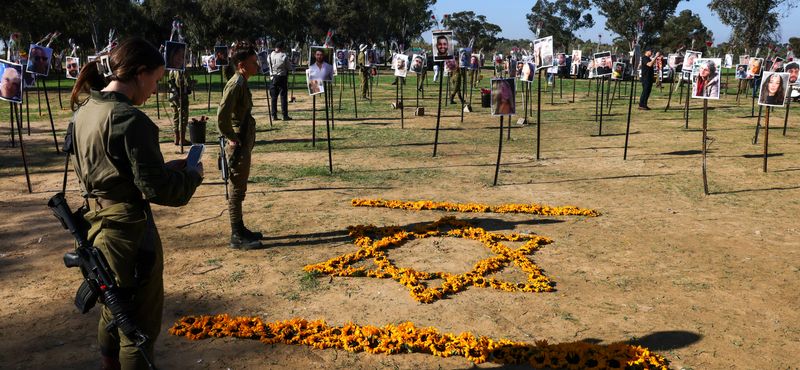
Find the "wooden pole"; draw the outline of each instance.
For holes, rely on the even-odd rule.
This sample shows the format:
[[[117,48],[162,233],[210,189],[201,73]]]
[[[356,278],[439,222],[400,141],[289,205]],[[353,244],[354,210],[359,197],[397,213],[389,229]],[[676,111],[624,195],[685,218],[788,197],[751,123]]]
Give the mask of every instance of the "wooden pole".
[[[17,130],[20,146],[22,157],[23,163],[29,194],[32,193],[32,189],[30,180],[29,171],[27,164],[27,159],[25,151],[24,142],[22,135],[22,133],[21,104],[18,108],[15,104],[12,104],[12,109],[16,114],[16,120]]]
[[[635,79],[635,73],[631,79],[631,93],[629,97],[629,105],[627,121],[625,141],[624,150],[623,160],[627,160],[627,154],[629,139],[630,128],[631,118],[632,106],[636,92],[637,85]]]
[[[355,117],[357,120],[357,98],[356,93],[355,74],[355,70],[354,70],[350,73],[352,73],[352,77],[351,81],[352,81],[354,101],[354,107]]]
[[[667,112],[668,109],[670,104],[673,91],[674,77],[670,83],[669,93],[668,97],[668,101],[664,112]]]
[[[11,139],[11,143],[13,149],[15,146],[15,124],[16,124],[14,108],[14,104],[13,102],[9,102],[10,110],[10,119]]]
[[[316,121],[316,95],[313,95],[312,98],[312,147],[316,148],[315,147],[315,143]]]

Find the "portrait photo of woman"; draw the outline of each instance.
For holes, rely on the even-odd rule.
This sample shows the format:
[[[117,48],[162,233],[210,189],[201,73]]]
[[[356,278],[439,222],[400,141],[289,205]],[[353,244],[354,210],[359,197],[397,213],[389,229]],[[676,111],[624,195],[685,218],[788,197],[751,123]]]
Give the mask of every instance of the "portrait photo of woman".
[[[720,58],[716,61],[713,59],[698,59],[699,68],[697,72],[696,71],[697,77],[693,94],[693,98],[710,99],[718,99],[719,97],[720,77],[717,66],[717,61],[721,62]]]
[[[751,58],[748,67],[748,76],[755,77],[760,76],[761,74],[762,64],[763,62],[763,58]]]
[[[185,64],[186,44],[178,42],[167,41],[166,44],[165,69],[170,70],[185,71]]]
[[[765,72],[762,80],[758,104],[760,105],[781,107],[784,106],[787,90],[788,92],[788,73]]]
[[[514,90],[515,82],[514,78],[504,78],[502,79],[492,79],[491,83],[492,105],[491,103],[492,116],[500,116],[515,115],[515,98]]]

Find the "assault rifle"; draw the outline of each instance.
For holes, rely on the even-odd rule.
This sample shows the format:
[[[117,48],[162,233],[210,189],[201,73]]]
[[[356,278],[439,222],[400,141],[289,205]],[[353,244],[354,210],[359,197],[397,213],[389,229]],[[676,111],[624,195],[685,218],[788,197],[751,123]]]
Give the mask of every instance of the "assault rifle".
[[[229,198],[228,187],[229,173],[228,162],[226,153],[225,149],[226,141],[226,137],[223,135],[219,135],[219,140],[220,152],[218,156],[218,167],[222,172],[222,179],[224,182],[225,188],[225,192],[226,200],[230,199]]]
[[[65,254],[63,258],[66,267],[79,267],[85,279],[81,284],[75,298],[75,304],[79,311],[84,314],[94,307],[99,297],[103,297],[104,303],[113,316],[113,320],[104,328],[108,332],[120,328],[124,335],[132,340],[148,364],[150,370],[158,370],[148,355],[145,349],[145,344],[149,338],[139,328],[135,321],[132,302],[123,298],[122,293],[116,283],[113,272],[101,250],[90,243],[87,239],[87,231],[76,219],[82,215],[72,213],[63,193],[57,193],[48,201],[48,205],[64,228],[69,230],[76,240],[78,245],[75,252]]]

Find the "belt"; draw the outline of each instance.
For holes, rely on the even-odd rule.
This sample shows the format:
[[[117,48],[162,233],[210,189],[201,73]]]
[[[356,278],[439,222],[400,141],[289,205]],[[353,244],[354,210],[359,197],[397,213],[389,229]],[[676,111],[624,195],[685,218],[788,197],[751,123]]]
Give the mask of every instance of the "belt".
[[[132,203],[136,201],[131,199],[109,199],[103,198],[97,197],[99,198],[92,198],[88,199],[89,209],[95,212],[119,203]]]

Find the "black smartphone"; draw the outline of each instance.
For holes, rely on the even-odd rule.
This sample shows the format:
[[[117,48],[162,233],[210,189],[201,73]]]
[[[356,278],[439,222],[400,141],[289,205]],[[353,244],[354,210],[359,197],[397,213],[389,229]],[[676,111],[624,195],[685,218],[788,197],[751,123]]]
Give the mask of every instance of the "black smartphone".
[[[186,160],[186,167],[196,167],[201,160],[203,156],[205,148],[205,145],[201,144],[196,144],[191,146],[188,154]]]

